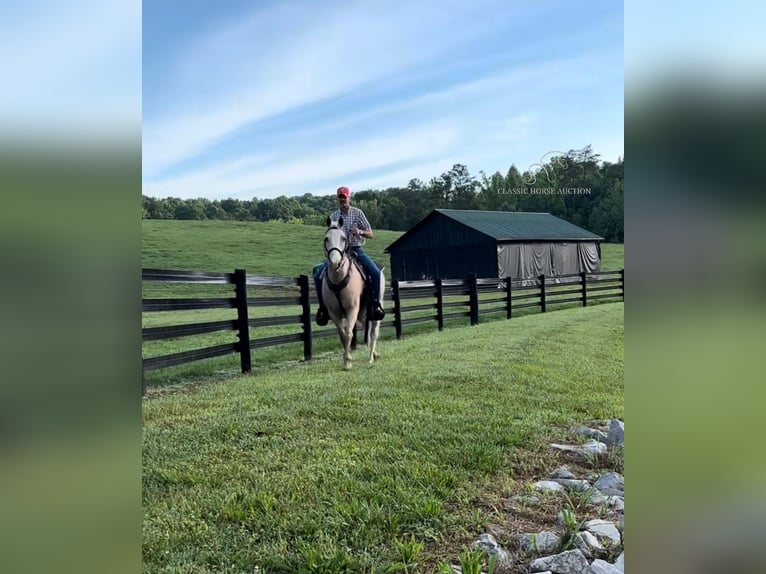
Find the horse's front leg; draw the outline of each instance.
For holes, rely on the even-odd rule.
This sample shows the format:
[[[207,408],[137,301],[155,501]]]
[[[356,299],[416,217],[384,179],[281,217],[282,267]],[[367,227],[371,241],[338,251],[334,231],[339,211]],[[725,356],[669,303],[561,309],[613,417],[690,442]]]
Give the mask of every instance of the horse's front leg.
[[[351,366],[352,356],[351,351],[351,347],[358,314],[358,306],[350,309],[347,315],[347,320],[345,328],[346,340],[344,359],[344,368],[349,369]]]
[[[343,319],[338,319],[340,320],[334,321],[338,331],[343,350],[342,357],[342,364],[344,369],[350,368],[347,363],[350,361],[350,352],[351,338],[348,334]]]

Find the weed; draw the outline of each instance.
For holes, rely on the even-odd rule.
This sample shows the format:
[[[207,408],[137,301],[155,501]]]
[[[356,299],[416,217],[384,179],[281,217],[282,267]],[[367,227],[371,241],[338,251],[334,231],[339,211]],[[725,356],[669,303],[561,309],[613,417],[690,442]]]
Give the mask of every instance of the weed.
[[[482,570],[486,563],[487,574],[493,574],[495,570],[496,558],[494,555],[488,557],[484,550],[478,549],[464,550],[459,555],[460,566],[463,574],[482,574]]]
[[[396,540],[395,543],[400,557],[400,561],[393,564],[387,569],[387,572],[403,572],[407,574],[414,571],[417,566],[422,552],[424,548],[424,544],[415,540],[414,536],[411,536],[409,540]]]
[[[586,520],[578,520],[577,515],[570,505],[566,505],[561,511],[563,522],[563,526],[564,530],[562,538],[562,551],[571,550],[574,546],[574,541],[575,537],[581,530]]]

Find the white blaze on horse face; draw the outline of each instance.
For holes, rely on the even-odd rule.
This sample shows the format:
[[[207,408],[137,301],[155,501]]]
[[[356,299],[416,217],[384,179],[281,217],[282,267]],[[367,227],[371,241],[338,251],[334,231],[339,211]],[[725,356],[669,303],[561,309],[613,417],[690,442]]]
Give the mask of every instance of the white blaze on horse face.
[[[342,259],[342,255],[345,250],[345,237],[340,229],[334,228],[329,230],[326,236],[325,249],[330,263],[336,266],[340,264]]]

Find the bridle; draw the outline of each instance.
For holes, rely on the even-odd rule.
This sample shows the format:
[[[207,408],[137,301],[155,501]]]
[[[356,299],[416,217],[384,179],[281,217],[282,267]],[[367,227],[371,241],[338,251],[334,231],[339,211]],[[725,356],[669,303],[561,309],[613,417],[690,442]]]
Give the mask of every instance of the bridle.
[[[325,254],[328,266],[331,265],[330,259],[330,255],[333,251],[337,251],[340,255],[340,259],[335,267],[335,272],[340,271],[348,254],[349,248],[348,241],[342,229],[337,224],[333,224],[328,229],[325,235]],[[334,283],[330,280],[329,273],[325,273],[325,279],[331,290],[337,294],[348,284],[351,276],[351,267],[350,265],[348,271],[342,280],[338,283]],[[333,230],[336,230],[342,239],[343,249],[334,246],[327,250],[328,233]]]
[[[327,231],[325,237],[325,255],[329,265],[330,261],[330,255],[333,251],[337,251],[340,256],[339,262],[336,266],[336,271],[340,269],[343,263],[343,261],[349,249],[347,239],[342,229],[335,224],[333,224]],[[344,249],[334,246],[327,250],[328,234],[334,230],[340,234],[341,241]]]

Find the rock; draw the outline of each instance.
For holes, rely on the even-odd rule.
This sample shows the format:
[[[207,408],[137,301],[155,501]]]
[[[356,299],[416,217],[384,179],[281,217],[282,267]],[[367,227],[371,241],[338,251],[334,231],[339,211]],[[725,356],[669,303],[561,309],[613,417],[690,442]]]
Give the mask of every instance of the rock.
[[[624,477],[618,473],[614,472],[610,472],[598,478],[594,485],[595,488],[607,495],[620,496],[624,496]]]
[[[596,537],[591,532],[586,531],[576,533],[574,540],[574,546],[578,549],[588,558],[593,558],[605,550]]]
[[[573,452],[579,454],[587,459],[595,455],[607,453],[608,447],[604,444],[594,440],[590,440],[581,445],[565,445],[554,443],[549,444],[551,447],[558,450],[568,452]]]
[[[544,554],[549,554],[557,552],[561,546],[561,538],[556,532],[544,531],[539,533],[526,533],[517,535],[516,540],[520,548],[527,553]]]
[[[615,544],[621,544],[621,537],[618,528],[611,522],[599,519],[596,519],[585,522],[584,529],[598,536],[607,538]]]
[[[570,479],[565,479],[558,478],[552,480],[560,484],[569,490],[574,491],[583,492],[589,490],[591,487],[590,483],[586,480]]]
[[[576,477],[566,466],[558,468],[550,474],[549,479],[576,479]]]
[[[588,566],[588,562],[586,558],[580,550],[571,550],[556,555],[535,559],[530,565],[530,572],[542,572],[547,570],[555,574],[584,574]]]
[[[609,445],[624,445],[624,423],[616,419],[610,420],[606,443]]]
[[[624,550],[618,557],[614,564],[615,567],[619,569],[619,571],[624,572]]]
[[[481,535],[474,545],[480,548],[489,555],[496,557],[495,570],[495,574],[508,574],[511,572],[515,559],[513,555],[498,544],[494,537],[490,534],[485,533]]]
[[[611,564],[603,560],[598,559],[593,561],[587,571],[587,574],[621,574],[623,571]]]
[[[607,438],[607,434],[602,431],[585,426],[577,426],[572,429],[572,433],[575,435],[593,439],[606,444]]]
[[[558,483],[559,482],[545,480],[536,482],[532,485],[535,490],[545,491],[560,492],[564,491],[564,486]]]
[[[595,505],[599,505],[603,504],[608,503],[610,497],[608,497],[596,489],[594,489],[591,493],[588,500],[588,504]]]
[[[607,498],[606,503],[617,512],[624,513],[624,498],[619,496],[611,496]]]

